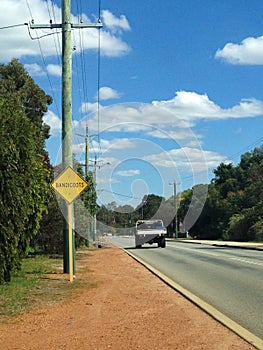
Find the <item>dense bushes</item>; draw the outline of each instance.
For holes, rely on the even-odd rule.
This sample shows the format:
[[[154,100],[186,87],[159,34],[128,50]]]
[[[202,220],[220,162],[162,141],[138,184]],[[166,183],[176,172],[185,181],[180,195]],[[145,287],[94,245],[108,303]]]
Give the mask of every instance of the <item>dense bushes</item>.
[[[11,271],[19,267],[21,259],[24,255],[30,240],[38,231],[43,212],[46,208],[49,176],[48,160],[44,147],[44,140],[48,135],[48,127],[43,124],[42,117],[47,105],[51,100],[39,87],[35,85],[22,66],[14,59],[8,66],[0,65],[0,135],[1,139],[0,148],[0,230],[1,237],[0,242],[0,283],[10,280]]]

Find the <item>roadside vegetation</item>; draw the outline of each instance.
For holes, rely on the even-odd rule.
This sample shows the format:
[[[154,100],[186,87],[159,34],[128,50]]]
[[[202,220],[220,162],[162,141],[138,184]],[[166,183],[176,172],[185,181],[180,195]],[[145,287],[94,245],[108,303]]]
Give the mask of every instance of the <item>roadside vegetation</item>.
[[[263,145],[253,150],[242,155],[239,163],[235,166],[231,163],[227,164],[221,163],[214,171],[214,177],[208,186],[208,190],[203,210],[195,223],[189,230],[188,235],[193,238],[216,240],[251,241],[263,242]],[[158,210],[158,215],[164,222],[168,229],[168,233],[171,237],[175,237],[175,220],[170,220],[174,215],[174,207],[175,199],[173,196],[166,201],[165,198],[158,196],[152,194],[144,197],[141,203],[135,209],[129,206],[120,207],[114,202],[100,208],[97,216],[99,221],[109,226],[112,234],[121,234],[130,233],[135,221],[141,219],[143,214],[143,219],[151,219]],[[199,184],[178,194],[176,199],[178,208],[177,215],[177,230],[179,237],[186,237],[186,233],[182,224],[189,208],[194,212],[199,209],[200,203],[199,201],[202,194],[206,192],[206,185]]]
[[[63,254],[63,217],[59,205],[50,185],[54,179],[55,169],[51,166],[48,154],[45,149],[45,142],[49,137],[49,126],[43,122],[43,117],[53,99],[36,85],[23,66],[14,58],[8,65],[0,64],[0,136],[1,140],[0,147],[0,285],[11,281],[11,277],[15,279],[17,271],[21,270],[23,259],[27,257],[29,250],[39,254]],[[92,179],[92,174],[88,174],[86,178],[89,184],[87,191],[82,195],[83,201],[93,216],[97,209],[95,192]],[[82,210],[78,210],[78,220],[77,229],[83,231],[83,226],[89,225]],[[80,236],[76,234],[75,245],[76,249],[84,244],[85,240]],[[84,176],[81,166],[76,163],[75,168]]]
[[[8,65],[0,64],[0,237],[0,267],[1,303],[5,297],[5,290],[14,286],[22,278],[33,290],[40,282],[37,273],[29,274],[25,272],[27,263],[38,264],[38,258],[27,260],[29,252],[46,255],[63,253],[63,216],[57,199],[50,185],[61,169],[61,164],[55,169],[50,163],[49,156],[45,148],[45,143],[49,136],[49,126],[43,122],[43,117],[53,100],[37,85],[18,61],[14,58]],[[197,221],[189,230],[190,236],[203,239],[246,241],[263,241],[263,146],[242,155],[239,165],[221,164],[214,170],[214,178],[208,186],[208,193],[203,210]],[[94,215],[97,214],[98,235],[109,231],[114,234],[132,234],[137,219],[161,218],[167,227],[170,236],[174,236],[174,231],[179,232],[179,237],[186,235],[182,223],[189,208],[194,211],[199,205],[197,193],[201,193],[205,185],[200,184],[168,199],[152,194],[146,195],[135,209],[128,205],[118,206],[113,202],[99,208],[96,202],[96,192],[93,180],[93,173],[88,173],[85,178],[89,185],[81,195],[82,202],[75,203],[75,245],[76,249],[86,244],[92,236],[94,229]],[[74,169],[84,178],[84,174],[81,164],[74,162]],[[174,202],[178,203],[177,220],[174,220],[175,212]],[[5,300],[12,304],[12,297]],[[19,298],[22,302],[27,293]]]
[[[46,255],[31,255],[28,257],[23,259],[21,263],[21,269],[13,273],[10,282],[0,285],[0,316],[3,319],[16,316],[30,309],[39,307],[44,304],[59,302],[63,302],[65,298],[74,297],[77,291],[81,288],[85,287],[85,290],[92,288],[96,285],[92,278],[77,278],[74,283],[70,283],[67,277],[63,273],[62,256],[50,257]],[[78,275],[90,273],[88,266],[78,266]],[[85,250],[84,255],[86,256],[88,251]]]

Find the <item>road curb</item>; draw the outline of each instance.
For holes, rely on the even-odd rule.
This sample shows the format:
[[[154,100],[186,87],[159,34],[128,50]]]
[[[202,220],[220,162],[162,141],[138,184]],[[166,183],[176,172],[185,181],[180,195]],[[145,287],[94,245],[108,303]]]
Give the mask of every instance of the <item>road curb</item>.
[[[263,251],[263,244],[240,242],[231,242],[217,241],[213,241],[203,240],[205,241],[199,240],[194,240],[174,239],[170,239],[168,238],[167,240],[175,241],[177,242],[197,244],[213,246],[221,247],[234,248],[244,249],[251,250]]]
[[[143,260],[139,258],[129,251],[123,249],[126,253],[149,270],[151,272],[169,286],[178,292],[201,309],[212,317],[232,331],[259,350],[263,350],[263,340],[253,334],[238,324],[204,301],[187,290],[177,283],[173,281],[161,272],[147,263]]]

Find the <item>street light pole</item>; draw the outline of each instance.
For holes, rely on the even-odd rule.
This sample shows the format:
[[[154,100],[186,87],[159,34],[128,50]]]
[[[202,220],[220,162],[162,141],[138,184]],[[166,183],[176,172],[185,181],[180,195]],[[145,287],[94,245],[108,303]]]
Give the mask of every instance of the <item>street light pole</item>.
[[[175,223],[175,238],[178,238],[177,223],[177,196],[176,183],[175,180],[173,184],[174,188],[174,199],[175,215],[175,219],[174,217]]]
[[[177,225],[178,227],[177,214],[177,193],[176,182],[175,179],[173,183],[169,183],[169,185],[173,185],[174,193],[174,207],[175,213],[174,218],[175,238],[178,238],[178,229]]]

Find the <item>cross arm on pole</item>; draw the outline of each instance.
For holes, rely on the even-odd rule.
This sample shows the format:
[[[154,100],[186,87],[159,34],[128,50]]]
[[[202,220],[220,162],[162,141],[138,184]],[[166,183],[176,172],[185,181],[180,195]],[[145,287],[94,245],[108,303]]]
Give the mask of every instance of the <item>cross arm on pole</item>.
[[[38,24],[30,23],[30,28],[33,29],[51,29],[62,28],[62,24],[51,23],[45,24]],[[99,22],[95,24],[83,24],[85,23],[73,24],[71,22],[71,28],[77,28],[81,29],[86,28],[101,28],[103,27],[102,23]]]

